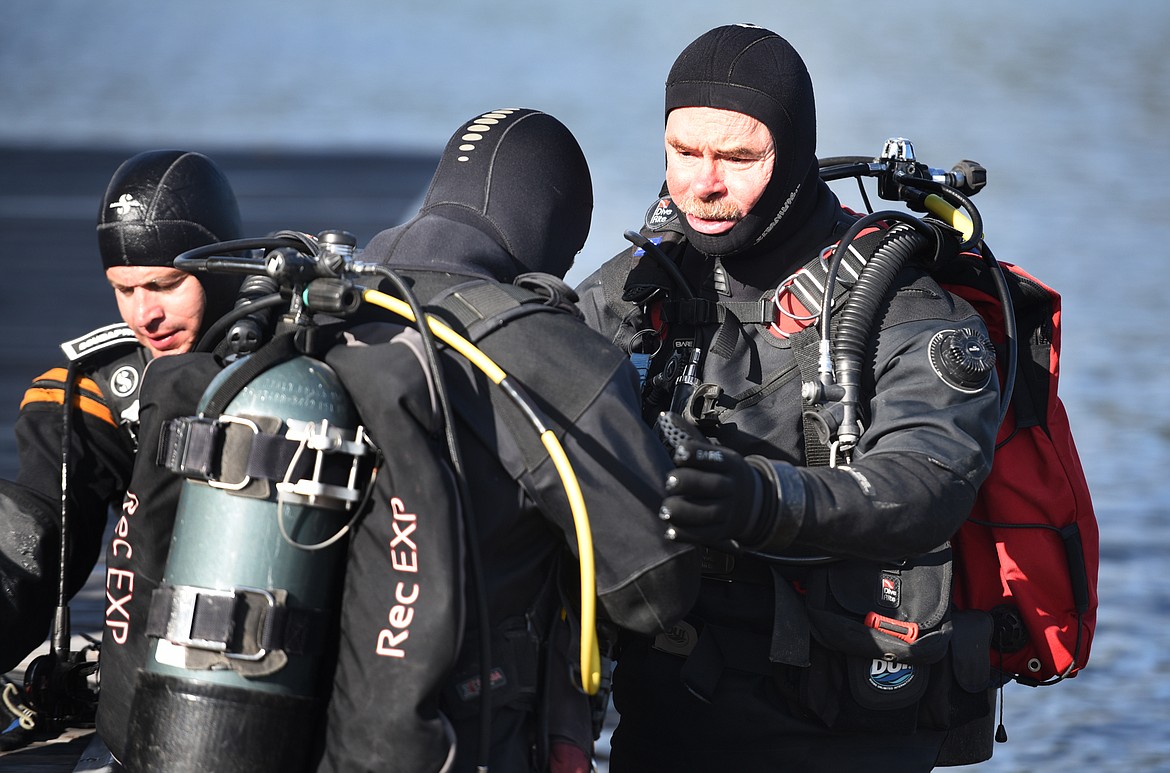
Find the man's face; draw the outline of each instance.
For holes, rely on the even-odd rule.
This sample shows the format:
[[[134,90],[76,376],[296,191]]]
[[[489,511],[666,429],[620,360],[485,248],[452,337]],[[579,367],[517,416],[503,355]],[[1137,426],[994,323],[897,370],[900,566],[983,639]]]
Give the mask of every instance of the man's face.
[[[755,118],[733,111],[703,107],[676,108],[668,114],[665,134],[667,187],[675,204],[686,214],[690,226],[699,233],[715,235],[727,232],[752,209],[761,197],[772,175],[775,153],[773,138],[765,126]]]
[[[138,342],[149,349],[153,357],[188,352],[196,345],[205,305],[205,295],[200,282],[191,274],[169,267],[137,266],[116,266],[106,270],[107,279],[114,290],[120,313],[124,321],[133,331]]]

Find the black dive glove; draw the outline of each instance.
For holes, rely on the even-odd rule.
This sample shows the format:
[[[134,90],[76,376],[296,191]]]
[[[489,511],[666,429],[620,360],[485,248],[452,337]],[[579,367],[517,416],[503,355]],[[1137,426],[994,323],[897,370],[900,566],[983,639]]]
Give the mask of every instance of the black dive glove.
[[[665,496],[658,516],[668,524],[666,537],[673,540],[710,545],[720,545],[732,541],[732,546],[748,550],[777,549],[787,546],[798,531],[803,512],[803,484],[791,465],[776,465],[759,456],[744,457],[728,448],[714,444],[676,414],[661,413],[656,424],[660,437],[672,454],[676,467],[665,480]],[[786,494],[797,500],[795,510],[785,499]],[[777,467],[783,467],[783,486]]]

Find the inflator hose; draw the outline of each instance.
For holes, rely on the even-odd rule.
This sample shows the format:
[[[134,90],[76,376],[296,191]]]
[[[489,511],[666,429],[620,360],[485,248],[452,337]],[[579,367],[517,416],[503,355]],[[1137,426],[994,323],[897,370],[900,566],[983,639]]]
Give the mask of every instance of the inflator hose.
[[[839,435],[845,447],[851,448],[860,436],[861,371],[869,338],[879,306],[908,259],[920,249],[937,244],[938,232],[918,219],[900,212],[877,212],[858,219],[840,240],[830,260],[819,322],[821,332],[819,369],[822,383],[829,384],[835,380],[843,413],[839,428]],[[899,225],[893,226],[864,267],[843,308],[836,329],[831,323],[833,292],[843,259],[853,240],[865,229],[886,221],[899,221]]]
[[[918,231],[902,225],[895,225],[890,230],[863,269],[838,317],[832,336],[835,365],[834,370],[839,373],[846,368],[859,372],[879,306],[908,260],[918,252],[934,248],[928,239]]]
[[[554,432],[546,426],[535,405],[519,388],[508,380],[506,372],[481,350],[435,317],[427,315],[428,327],[437,337],[471,362],[509,397],[537,432],[560,476],[573,516],[577,539],[581,580],[581,632],[580,653],[582,688],[588,695],[595,695],[600,685],[600,653],[595,631],[596,617],[595,575],[591,531],[584,499],[570,462]],[[365,289],[362,294],[364,300],[417,323],[416,315],[407,304],[394,297],[373,289]]]

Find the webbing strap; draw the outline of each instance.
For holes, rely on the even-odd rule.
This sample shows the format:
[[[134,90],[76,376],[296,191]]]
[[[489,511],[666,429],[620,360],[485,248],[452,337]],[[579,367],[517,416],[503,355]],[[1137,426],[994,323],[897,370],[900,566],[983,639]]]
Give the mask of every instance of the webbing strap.
[[[700,325],[722,323],[731,316],[740,324],[768,324],[774,320],[773,302],[771,298],[765,298],[755,301],[714,301],[702,298],[690,298],[664,301],[662,305],[662,317],[665,322],[688,325]]]
[[[792,335],[789,339],[803,382],[817,381],[819,376],[819,351],[820,333],[815,327],[810,326]],[[820,435],[814,413],[814,407],[802,397],[802,412],[803,436],[807,466],[828,466],[830,461],[830,448],[820,441]]]
[[[865,266],[888,232],[882,229],[875,229],[865,232],[848,245],[839,268],[832,296],[833,308],[837,307],[855,284]],[[822,308],[825,286],[829,277],[830,255],[823,253],[806,264],[794,277],[789,290],[808,310],[815,311]]]
[[[327,629],[322,610],[290,608],[278,602],[273,593],[252,589],[239,588],[226,591],[188,586],[163,585],[153,591],[146,629],[146,636],[166,639],[174,643],[246,658],[269,651],[282,650],[291,654],[312,654],[321,651],[323,640],[321,632]]]
[[[545,311],[562,312],[560,308],[546,304],[544,296],[520,286],[483,280],[476,280],[452,288],[431,301],[428,305],[440,307],[454,317],[466,332],[465,337],[473,343],[477,343],[515,318],[532,313]]]
[[[228,376],[208,402],[201,415],[210,418],[217,418],[236,395],[261,373],[285,361],[290,360],[300,354],[292,332],[274,337],[270,342],[248,357]]]

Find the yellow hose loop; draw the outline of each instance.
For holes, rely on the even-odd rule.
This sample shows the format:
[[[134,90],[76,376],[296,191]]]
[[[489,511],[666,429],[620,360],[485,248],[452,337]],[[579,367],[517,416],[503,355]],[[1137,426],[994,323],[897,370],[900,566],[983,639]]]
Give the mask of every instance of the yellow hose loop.
[[[428,314],[427,324],[434,335],[467,359],[503,390],[515,402],[537,431],[557,470],[569,502],[577,535],[580,573],[581,636],[580,651],[582,688],[589,695],[597,694],[600,684],[600,657],[595,625],[596,611],[595,572],[591,532],[586,506],[570,462],[555,434],[543,426],[533,408],[516,388],[506,381],[507,375],[491,358],[440,320]],[[362,299],[413,322],[417,322],[412,309],[404,301],[376,290],[362,288]]]
[[[964,242],[968,240],[974,235],[974,224],[966,214],[960,209],[955,207],[936,194],[928,194],[924,203],[927,209],[962,234]]]
[[[561,444],[551,430],[545,430],[541,435],[541,439],[559,473],[573,512],[579,551],[579,562],[582,585],[581,596],[581,622],[580,655],[582,686],[586,694],[593,695],[598,691],[601,679],[599,646],[595,635],[596,601],[592,580],[596,575],[593,561],[591,527],[587,516],[584,500],[569,460]],[[589,586],[585,585],[589,577]]]

